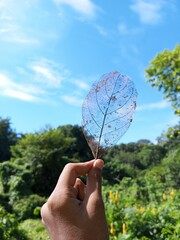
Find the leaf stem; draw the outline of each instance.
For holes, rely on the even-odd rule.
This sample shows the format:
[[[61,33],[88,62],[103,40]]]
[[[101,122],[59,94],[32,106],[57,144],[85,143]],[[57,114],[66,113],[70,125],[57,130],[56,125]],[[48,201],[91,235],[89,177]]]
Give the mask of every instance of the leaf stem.
[[[95,155],[95,159],[97,159],[99,154],[100,148],[100,144],[103,131],[104,127],[107,114],[107,113],[109,109],[110,104],[112,99],[112,97],[114,93],[114,89],[115,89],[118,77],[117,76],[116,81],[114,85],[113,90],[109,99],[107,107],[105,112],[104,115],[103,121],[100,133],[99,140],[97,146]]]

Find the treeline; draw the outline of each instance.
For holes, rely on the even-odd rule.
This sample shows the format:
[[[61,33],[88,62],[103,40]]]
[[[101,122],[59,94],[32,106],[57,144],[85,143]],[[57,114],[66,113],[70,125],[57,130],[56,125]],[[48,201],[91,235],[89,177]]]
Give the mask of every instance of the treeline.
[[[40,218],[40,208],[54,188],[60,173],[65,165],[70,162],[80,162],[89,160],[93,158],[91,152],[83,135],[81,127],[76,125],[71,125],[61,126],[56,129],[49,127],[35,133],[22,135],[15,132],[11,127],[10,119],[0,119],[0,199],[1,213],[7,216],[12,215],[16,221],[23,221],[27,219]],[[158,143],[154,144],[147,140],[140,140],[134,143],[122,144],[115,146],[107,151],[104,157],[105,165],[103,172],[103,186],[113,186],[120,183],[124,179],[130,179],[140,187],[135,196],[148,201],[149,198],[147,186],[147,182],[153,178],[154,184],[162,185],[164,190],[172,189],[178,189],[180,185],[180,135],[169,138],[162,136],[158,138]],[[8,227],[0,226],[0,230],[2,230],[2,237],[0,232],[0,239],[8,239],[3,237]],[[26,239],[21,230],[20,234],[17,239]],[[12,239],[13,234],[9,229],[9,239]],[[13,229],[11,225],[10,229]]]

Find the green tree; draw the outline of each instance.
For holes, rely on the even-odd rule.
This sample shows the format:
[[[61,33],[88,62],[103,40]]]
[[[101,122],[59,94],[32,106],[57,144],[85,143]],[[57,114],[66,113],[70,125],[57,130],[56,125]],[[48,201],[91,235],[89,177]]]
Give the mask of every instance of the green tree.
[[[168,130],[169,131],[165,133],[165,132],[161,134],[161,136],[157,138],[158,145],[162,146],[168,151],[172,149],[172,148],[176,148],[180,147],[180,121],[178,124],[174,126],[169,128]]]
[[[166,158],[163,159],[162,164],[162,165],[166,170],[165,178],[168,186],[173,187],[179,189],[180,183],[180,148],[175,148],[171,150],[170,150]]]
[[[31,177],[31,172],[28,170],[26,170],[25,166],[16,164],[10,161],[5,161],[2,163],[0,163],[0,178],[2,186],[2,191],[4,194],[8,193],[11,195],[20,195],[22,196],[31,193],[31,188],[33,180]]]
[[[32,192],[44,196],[48,196],[52,191],[65,164],[71,161],[79,161],[73,158],[71,147],[75,139],[69,137],[65,137],[60,128],[58,129],[52,129],[44,130],[44,132],[37,133],[31,134],[26,134],[23,138],[19,140],[17,144],[11,148],[12,150],[12,156],[11,161],[18,165],[23,167],[31,172],[31,177],[33,181],[32,186]]]
[[[0,162],[7,160],[9,160],[11,156],[10,150],[10,146],[14,145],[16,143],[17,139],[17,134],[12,130],[10,120],[9,118],[3,119],[0,116]]]
[[[169,50],[165,50],[158,54],[151,62],[149,67],[145,69],[146,73],[147,81],[151,83],[151,86],[156,87],[157,87],[159,91],[163,90],[164,98],[169,100],[171,102],[172,106],[175,110],[175,114],[179,116],[180,114],[180,45],[177,45],[172,51]]]
[[[142,145],[140,152],[137,154],[138,158],[141,168],[142,169],[146,169],[153,166],[159,164],[162,159],[165,156],[166,152],[166,150],[161,146],[152,144],[150,145]]]
[[[109,183],[112,184],[119,182],[123,177],[128,177],[135,178],[139,174],[141,170],[149,169],[149,168],[158,164],[159,164],[162,159],[165,155],[167,151],[163,146],[156,145],[147,140],[140,140],[136,143],[134,143],[122,144],[118,146],[115,146],[108,151],[104,159],[105,159],[106,163],[104,167],[103,174],[104,179]]]
[[[93,157],[90,149],[85,138],[81,127],[77,125],[67,125],[59,127],[60,128],[62,132],[65,137],[73,138],[74,140],[72,145],[71,143],[71,149],[73,156],[81,161],[86,161],[92,159]]]

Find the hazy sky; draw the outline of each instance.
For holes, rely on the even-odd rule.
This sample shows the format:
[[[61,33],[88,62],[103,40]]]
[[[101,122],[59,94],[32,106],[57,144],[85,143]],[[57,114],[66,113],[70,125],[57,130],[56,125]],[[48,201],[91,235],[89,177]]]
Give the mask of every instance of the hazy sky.
[[[143,139],[148,139],[152,141],[171,125],[178,123],[169,104],[163,98],[163,94],[152,88],[145,80],[145,69],[156,54],[166,49],[172,50],[179,42],[180,36],[179,26],[180,20],[180,0],[174,0],[15,0],[0,0],[0,116],[4,118],[11,117],[12,127],[18,132],[35,132],[49,124],[53,127],[68,124],[81,124],[81,105],[93,82],[103,74],[112,71],[117,70],[131,77],[135,83],[138,93],[137,109],[131,126],[126,134],[121,138],[120,142],[128,142]]]

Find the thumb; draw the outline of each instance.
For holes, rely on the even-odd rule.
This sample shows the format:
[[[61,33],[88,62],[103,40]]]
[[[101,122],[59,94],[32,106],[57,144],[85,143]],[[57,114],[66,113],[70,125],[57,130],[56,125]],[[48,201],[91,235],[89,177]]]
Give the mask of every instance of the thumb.
[[[102,197],[101,189],[102,185],[102,169],[104,164],[103,160],[99,159],[97,159],[94,163],[91,169],[88,174],[87,179],[86,190],[86,194],[85,199],[84,199],[87,210],[89,213],[92,212],[96,211],[96,210],[99,206],[103,204]]]

